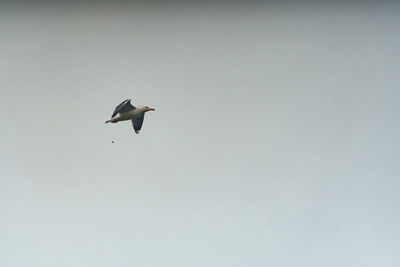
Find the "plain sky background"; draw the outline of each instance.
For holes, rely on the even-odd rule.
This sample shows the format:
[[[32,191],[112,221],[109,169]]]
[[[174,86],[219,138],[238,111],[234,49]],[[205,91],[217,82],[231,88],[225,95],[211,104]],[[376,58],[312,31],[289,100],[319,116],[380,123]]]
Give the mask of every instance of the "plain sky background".
[[[395,2],[332,2],[323,5],[313,1],[277,3],[237,2],[213,3],[140,2],[52,4],[45,2],[0,5],[0,111],[2,116],[0,162],[0,267],[132,266],[211,267],[312,266],[400,266],[400,260],[400,74],[400,5]],[[116,105],[126,98],[132,98],[132,103],[152,106],[157,110],[146,114],[141,134],[135,135],[130,122],[105,125]]]

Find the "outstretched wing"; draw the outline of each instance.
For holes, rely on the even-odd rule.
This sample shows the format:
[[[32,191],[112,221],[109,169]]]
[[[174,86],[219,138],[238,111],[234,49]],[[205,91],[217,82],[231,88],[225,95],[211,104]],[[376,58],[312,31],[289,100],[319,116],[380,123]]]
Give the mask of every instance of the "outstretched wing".
[[[129,111],[135,109],[135,107],[130,103],[131,99],[127,99],[117,106],[111,117],[113,118],[115,116],[119,113],[121,113]]]
[[[143,115],[135,118],[131,120],[132,122],[133,127],[137,135],[139,133],[143,123],[144,117],[144,113]]]

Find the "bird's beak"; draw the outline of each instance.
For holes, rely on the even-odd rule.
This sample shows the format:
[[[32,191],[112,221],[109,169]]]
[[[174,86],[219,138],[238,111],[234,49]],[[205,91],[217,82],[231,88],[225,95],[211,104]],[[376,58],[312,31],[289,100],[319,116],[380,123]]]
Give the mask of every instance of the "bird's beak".
[[[149,108],[148,111],[155,111],[155,109],[153,108]]]

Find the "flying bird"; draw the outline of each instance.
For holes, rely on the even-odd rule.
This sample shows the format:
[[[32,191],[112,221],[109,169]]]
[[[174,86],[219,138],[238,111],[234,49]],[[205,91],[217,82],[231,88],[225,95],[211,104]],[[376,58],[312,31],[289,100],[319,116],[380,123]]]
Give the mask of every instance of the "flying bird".
[[[106,121],[105,123],[116,123],[120,121],[132,120],[131,121],[136,134],[139,134],[141,128],[143,123],[144,117],[145,112],[150,111],[154,111],[155,109],[154,108],[150,108],[146,106],[138,106],[136,107],[131,104],[131,99],[127,99],[117,106],[111,117],[111,119]]]

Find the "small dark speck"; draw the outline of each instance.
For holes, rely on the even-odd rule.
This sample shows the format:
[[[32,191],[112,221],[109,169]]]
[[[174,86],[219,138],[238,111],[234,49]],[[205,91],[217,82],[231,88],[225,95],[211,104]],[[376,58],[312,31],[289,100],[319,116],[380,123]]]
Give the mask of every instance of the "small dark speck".
[[[111,142],[114,144],[114,141]]]

